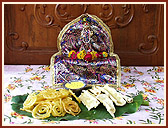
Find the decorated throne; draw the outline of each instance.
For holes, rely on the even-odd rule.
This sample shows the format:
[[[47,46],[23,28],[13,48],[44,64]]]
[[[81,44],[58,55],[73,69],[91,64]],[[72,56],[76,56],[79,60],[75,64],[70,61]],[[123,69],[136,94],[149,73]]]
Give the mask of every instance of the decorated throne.
[[[61,87],[65,82],[75,80],[81,80],[88,85],[102,85],[107,84],[118,87],[120,84],[121,75],[120,62],[118,55],[113,53],[113,44],[110,30],[106,24],[100,19],[96,15],[83,14],[66,25],[60,32],[57,40],[57,44],[59,52],[55,53],[51,58],[51,62],[50,69],[51,73],[52,85],[57,87]]]

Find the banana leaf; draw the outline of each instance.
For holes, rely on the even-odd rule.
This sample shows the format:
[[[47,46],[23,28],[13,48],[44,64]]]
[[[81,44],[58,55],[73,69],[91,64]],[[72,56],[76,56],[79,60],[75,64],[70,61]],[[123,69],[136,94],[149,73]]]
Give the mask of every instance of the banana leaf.
[[[101,103],[97,108],[91,109],[89,112],[87,109],[81,102],[79,105],[80,109],[81,107],[81,112],[77,116],[73,116],[69,114],[67,114],[63,117],[53,117],[52,115],[48,118],[45,119],[48,120],[57,121],[64,120],[72,120],[85,119],[89,120],[98,119],[111,119],[113,118],[107,111],[105,107]],[[140,94],[133,98],[133,102],[120,107],[115,105],[116,111],[114,115],[116,116],[114,117],[118,117],[124,114],[125,113],[132,113],[136,112],[141,105],[143,105],[144,101],[142,95]],[[23,104],[28,95],[29,94],[24,94],[26,95],[20,95],[12,97],[12,102],[14,102],[10,105],[12,105],[12,109],[16,112],[21,115],[27,116],[33,118],[31,113],[24,111],[23,111],[19,109],[23,107]],[[146,100],[145,102],[146,104],[144,105],[149,105],[149,102],[148,104]]]

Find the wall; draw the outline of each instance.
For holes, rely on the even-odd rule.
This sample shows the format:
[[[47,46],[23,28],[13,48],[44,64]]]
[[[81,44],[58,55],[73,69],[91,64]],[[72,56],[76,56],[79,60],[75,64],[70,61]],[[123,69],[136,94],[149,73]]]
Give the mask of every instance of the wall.
[[[4,58],[5,64],[50,64],[50,58],[53,54],[57,52],[57,37],[61,29],[69,22],[84,13],[87,13],[96,15],[104,21],[108,25],[111,30],[114,46],[114,53],[118,54],[121,60],[121,65],[163,65],[164,63],[164,9],[163,5],[151,4],[135,4],[137,5],[129,4],[70,4],[72,5],[60,4],[55,5],[51,4],[16,4],[14,5],[6,4],[4,10],[5,24],[4,37]]]

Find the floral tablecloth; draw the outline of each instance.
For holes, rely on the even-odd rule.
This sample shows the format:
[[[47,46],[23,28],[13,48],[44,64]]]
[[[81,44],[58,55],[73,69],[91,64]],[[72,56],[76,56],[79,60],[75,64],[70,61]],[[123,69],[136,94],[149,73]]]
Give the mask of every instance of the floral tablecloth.
[[[3,88],[3,96],[4,94],[3,101],[3,125],[11,125],[18,124],[16,125],[28,124],[39,125],[37,124],[50,125],[115,125],[122,124],[120,125],[130,124],[134,125],[153,124],[165,125],[165,110],[164,112],[165,107],[164,102],[165,98],[164,75],[164,67],[132,67],[127,67],[121,66],[122,71],[121,74],[122,74],[121,81],[121,87],[117,88],[121,92],[129,94],[133,96],[141,92],[144,99],[149,101],[149,106],[141,106],[137,112],[132,114],[129,114],[125,116],[117,117],[113,119],[103,120],[86,120],[64,121],[40,120],[30,118],[26,116],[20,115],[12,110],[11,106],[11,102],[12,96],[27,94],[37,90],[42,90],[50,87],[51,83],[50,78],[50,69],[48,65],[4,65]]]

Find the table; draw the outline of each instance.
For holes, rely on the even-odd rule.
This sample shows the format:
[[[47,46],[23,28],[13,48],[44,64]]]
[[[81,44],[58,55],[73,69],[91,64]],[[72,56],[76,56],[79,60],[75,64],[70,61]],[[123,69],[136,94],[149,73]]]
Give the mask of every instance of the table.
[[[26,116],[20,115],[12,110],[11,105],[11,100],[13,96],[26,94],[31,93],[35,90],[41,90],[49,88],[51,86],[50,75],[50,69],[48,65],[4,65],[3,86],[3,116],[4,120],[3,125],[16,125],[14,124],[21,125],[27,124],[36,125],[40,124],[47,125],[116,125],[120,124],[123,125],[130,124],[135,125],[152,124],[154,125],[159,124],[164,125],[166,121],[164,121],[165,117],[165,112],[164,108],[165,108],[164,102],[165,98],[164,75],[164,67],[160,66],[147,67],[133,66],[121,66],[121,87],[117,88],[120,92],[126,93],[130,95],[136,95],[140,92],[143,93],[143,99],[150,101],[148,106],[141,106],[137,112],[126,116],[117,117],[113,119],[103,120],[86,120],[64,121],[38,120]]]

